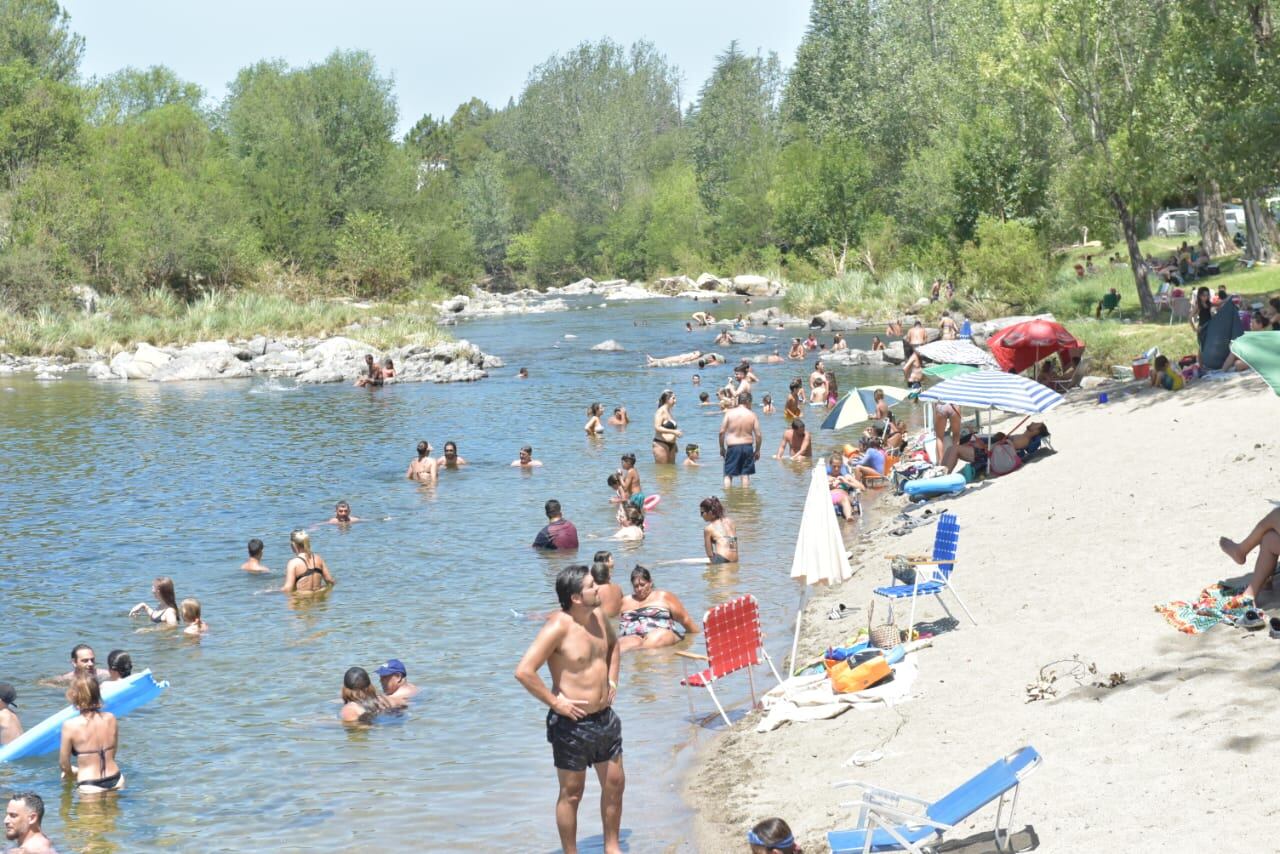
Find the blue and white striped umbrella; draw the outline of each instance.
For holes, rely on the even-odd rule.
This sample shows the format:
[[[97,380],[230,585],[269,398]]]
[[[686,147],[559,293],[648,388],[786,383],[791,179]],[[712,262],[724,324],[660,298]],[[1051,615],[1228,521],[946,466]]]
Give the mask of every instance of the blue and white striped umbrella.
[[[919,399],[979,408],[992,408],[1019,414],[1036,414],[1045,412],[1055,407],[1064,400],[1062,395],[1035,381],[1020,375],[993,371],[975,371],[942,382],[923,392]]]

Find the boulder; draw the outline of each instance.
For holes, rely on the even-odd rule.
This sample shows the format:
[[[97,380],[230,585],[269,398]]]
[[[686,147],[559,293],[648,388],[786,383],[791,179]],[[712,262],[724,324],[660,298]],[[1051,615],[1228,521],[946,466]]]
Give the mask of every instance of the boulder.
[[[607,301],[624,301],[643,300],[661,298],[665,298],[664,294],[657,293],[630,285],[624,285],[624,286],[614,289],[605,294],[604,299]]]
[[[314,363],[297,350],[286,349],[282,346],[280,350],[273,349],[253,359],[250,364],[251,370],[255,373],[261,373],[276,376],[295,376],[314,367]]]
[[[613,339],[608,339],[600,343],[591,347],[591,351],[623,352],[625,348]]]
[[[101,380],[123,380],[125,377],[116,374],[111,367],[106,361],[97,361],[90,365],[87,371],[87,375],[90,379]]]
[[[600,289],[607,289],[623,287],[633,283],[632,283],[625,279],[612,279],[597,283]],[[642,286],[642,283],[634,283],[638,287]]]
[[[95,314],[101,301],[101,295],[91,286],[84,284],[78,284],[70,286],[69,291],[74,300],[80,304],[82,312],[86,315]]]
[[[734,344],[756,344],[763,343],[767,336],[740,331],[730,331],[729,336]]]
[[[271,344],[271,340],[264,336],[257,336],[244,344],[244,349],[250,354],[250,358],[261,356],[265,354]]]
[[[697,286],[695,282],[685,275],[657,279],[650,288],[659,293],[675,296],[687,296],[692,294],[695,299],[700,295],[696,290]]]
[[[833,332],[840,331],[857,331],[862,325],[860,320],[842,315],[830,310],[822,312],[810,321],[811,328],[815,322],[821,321],[820,328]]]
[[[226,357],[238,359],[246,362],[250,360],[256,355],[247,348],[231,344],[225,340],[198,342],[189,345],[178,352],[174,358],[190,357],[199,358]]]
[[[570,295],[580,295],[593,293],[596,291],[597,285],[595,281],[588,277],[579,280],[569,285],[559,288],[548,289],[548,292],[560,293]]]
[[[710,273],[704,272],[699,276],[695,283],[698,290],[720,290],[725,286],[721,279]]]
[[[827,352],[822,355],[824,363],[832,363],[852,366],[883,365],[885,361],[882,351],[849,350]]]
[[[905,361],[905,357],[903,343],[901,340],[894,340],[886,345],[885,349],[880,351],[883,361],[893,364],[900,364]]]
[[[466,310],[471,301],[470,297],[460,294],[447,299],[438,305],[442,313],[458,313]]]
[[[766,297],[778,294],[781,290],[781,284],[764,276],[754,275],[739,275],[732,278],[732,289],[737,293],[750,296]]]
[[[150,379],[156,370],[171,360],[171,355],[147,343],[141,343],[131,356],[124,353],[118,354],[112,361],[111,368],[126,379]]]
[[[154,382],[190,381],[250,377],[252,373],[249,364],[232,353],[192,354],[184,353],[156,369],[150,378]]]

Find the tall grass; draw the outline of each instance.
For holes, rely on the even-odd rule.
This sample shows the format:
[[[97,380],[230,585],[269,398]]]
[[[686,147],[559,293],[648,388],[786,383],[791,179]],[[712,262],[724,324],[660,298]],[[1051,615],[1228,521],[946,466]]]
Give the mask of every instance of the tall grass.
[[[783,309],[795,315],[814,314],[829,310],[845,315],[875,320],[887,319],[896,316],[922,299],[928,302],[932,278],[914,271],[895,271],[878,280],[859,270],[845,273],[841,276],[814,283],[791,285],[783,300]]]
[[[429,293],[405,303],[358,304],[347,301],[320,299],[294,300],[282,294],[258,291],[214,292],[187,304],[166,290],[156,290],[133,297],[106,297],[94,315],[43,309],[29,317],[0,309],[0,350],[21,355],[71,355],[75,348],[94,349],[108,355],[142,341],[156,345],[182,345],[204,340],[247,339],[259,335],[278,337],[324,337],[340,334],[383,348],[406,343],[433,343],[450,338],[436,324]]]

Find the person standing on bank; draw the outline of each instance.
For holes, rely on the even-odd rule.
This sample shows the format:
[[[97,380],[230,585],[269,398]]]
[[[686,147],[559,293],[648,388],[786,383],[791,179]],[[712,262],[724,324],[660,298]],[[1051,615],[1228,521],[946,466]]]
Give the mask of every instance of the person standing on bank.
[[[612,709],[620,668],[620,653],[614,628],[601,607],[600,589],[585,565],[571,565],[560,571],[554,584],[562,611],[551,614],[515,669],[515,677],[530,694],[548,706],[547,731],[560,787],[555,811],[557,827],[564,854],[577,854],[577,811],[584,792],[587,767],[594,765],[601,787],[601,809],[605,854],[621,854],[619,835],[625,779],[623,768],[621,722]],[[549,689],[538,672],[545,663],[553,681]]]

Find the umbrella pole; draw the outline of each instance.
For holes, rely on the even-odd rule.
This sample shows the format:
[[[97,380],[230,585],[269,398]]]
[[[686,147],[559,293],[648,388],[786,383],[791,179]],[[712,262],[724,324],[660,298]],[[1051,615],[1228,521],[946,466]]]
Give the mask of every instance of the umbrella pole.
[[[789,678],[794,675],[796,658],[799,638],[803,616],[803,612],[807,589],[807,586],[801,590],[800,602],[798,609],[792,648],[787,672]]]

